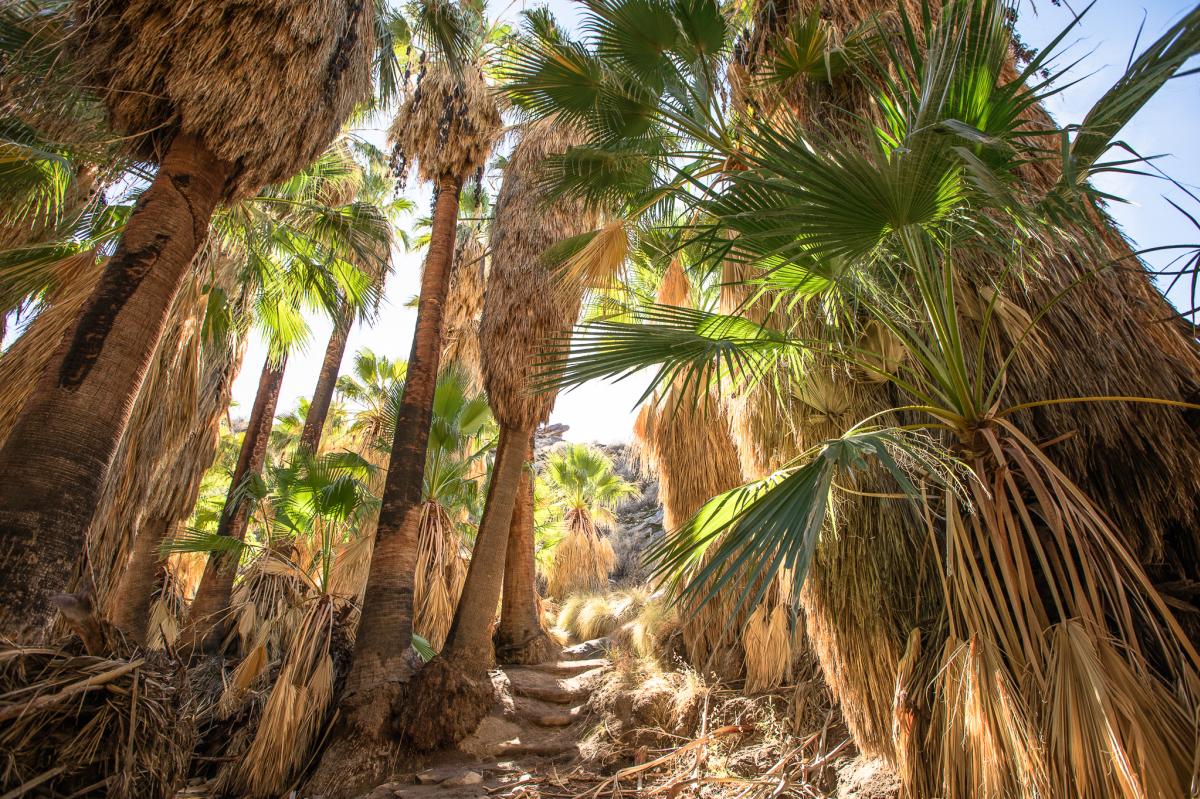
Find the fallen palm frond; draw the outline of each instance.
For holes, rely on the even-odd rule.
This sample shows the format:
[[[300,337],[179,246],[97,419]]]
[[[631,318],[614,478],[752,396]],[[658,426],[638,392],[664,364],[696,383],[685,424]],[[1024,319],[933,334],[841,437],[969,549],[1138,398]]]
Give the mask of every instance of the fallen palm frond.
[[[311,750],[325,722],[335,687],[334,645],[339,614],[333,597],[323,596],[310,601],[272,686],[249,747],[233,769],[225,772],[219,782],[221,789],[239,796],[271,797],[283,794],[309,759]]]
[[[105,657],[82,654],[76,641],[63,648],[9,646],[0,647],[0,787],[5,796],[38,795],[71,796],[132,796],[160,799],[172,798],[184,777],[194,738],[193,710],[183,668],[162,654],[131,651],[128,657]]]

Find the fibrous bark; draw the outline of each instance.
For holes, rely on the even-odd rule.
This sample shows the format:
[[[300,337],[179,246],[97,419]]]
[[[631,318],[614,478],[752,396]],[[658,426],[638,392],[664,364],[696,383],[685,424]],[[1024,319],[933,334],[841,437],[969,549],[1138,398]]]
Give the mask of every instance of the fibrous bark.
[[[496,658],[499,663],[512,664],[531,664],[545,662],[555,658],[560,648],[548,635],[543,626],[538,606],[535,555],[533,474],[528,464],[522,473],[512,514],[506,553],[500,618],[494,638]],[[527,443],[526,456],[527,465],[533,458],[533,437]]]
[[[244,540],[248,524],[249,504],[243,493],[246,480],[261,474],[286,366],[286,357],[274,363],[269,356],[263,366],[254,403],[216,535],[240,541]],[[223,640],[239,558],[239,551],[221,550],[210,553],[195,599],[189,611],[190,637],[193,643],[202,645],[206,651],[214,651]]]
[[[71,334],[64,338],[0,452],[0,472],[7,476],[0,488],[0,573],[6,575],[0,586],[0,633],[16,640],[38,636],[51,615],[48,597],[65,589],[76,559],[80,557],[105,476],[146,369],[164,327],[169,307],[191,262],[207,235],[209,218],[221,197],[229,167],[195,139],[181,134],[172,144],[151,187],[141,196],[120,243]]]

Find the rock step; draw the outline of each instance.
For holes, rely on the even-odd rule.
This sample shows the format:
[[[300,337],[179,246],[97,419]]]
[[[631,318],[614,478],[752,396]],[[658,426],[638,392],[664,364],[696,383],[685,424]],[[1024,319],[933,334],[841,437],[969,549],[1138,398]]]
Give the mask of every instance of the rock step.
[[[578,746],[576,741],[559,738],[550,738],[542,740],[515,740],[502,743],[498,746],[496,752],[497,756],[512,757],[554,757],[568,754],[573,755],[578,755]]]
[[[561,660],[560,661],[534,664],[527,667],[529,668],[558,676],[571,676],[600,668],[607,668],[612,664],[605,658],[593,658],[589,659]]]
[[[587,660],[604,657],[612,646],[609,638],[599,638],[587,641],[562,649],[560,655],[562,660]]]
[[[578,705],[586,698],[607,668],[596,668],[568,678],[558,678],[543,671],[528,667],[515,667],[505,670],[514,696],[526,697],[561,705]]]
[[[581,705],[566,709],[562,705],[524,696],[515,696],[513,702],[513,711],[515,715],[537,726],[552,728],[569,726],[583,717],[586,709]]]

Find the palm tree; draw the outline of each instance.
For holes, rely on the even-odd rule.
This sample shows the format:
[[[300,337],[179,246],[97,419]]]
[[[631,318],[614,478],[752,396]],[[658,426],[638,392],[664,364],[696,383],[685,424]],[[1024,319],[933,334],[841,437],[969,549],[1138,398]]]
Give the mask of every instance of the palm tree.
[[[533,355],[543,341],[568,331],[578,315],[581,292],[563,289],[541,257],[564,237],[587,231],[594,216],[582,202],[546,202],[537,185],[544,160],[567,149],[576,137],[571,128],[546,121],[528,127],[508,161],[492,224],[491,260],[480,330],[485,387],[501,431],[485,507],[466,582],[445,647],[418,675],[413,701],[405,707],[407,732],[418,746],[431,748],[469,734],[492,702],[488,673],[492,619],[503,588],[508,590],[507,608],[515,612],[502,621],[496,634],[508,658],[539,660],[552,651],[539,620],[533,576],[533,534],[531,513],[523,514],[519,537],[510,548],[508,538],[518,497],[531,501],[531,492],[523,484],[535,427],[549,416],[554,397],[529,391]],[[506,551],[514,552],[514,567],[506,566]],[[521,583],[505,584],[506,572]]]
[[[343,357],[356,311],[360,315],[378,309],[363,307],[356,308],[353,302],[343,301],[334,317],[334,327],[329,339],[305,419],[299,444],[311,452],[319,451],[322,432],[334,394]],[[402,213],[412,211],[413,203],[403,198],[387,199],[393,191],[393,181],[381,172],[383,160],[382,154],[360,145],[359,150],[365,150],[367,164],[360,179],[356,202],[366,204],[382,210],[385,217],[392,222]],[[371,264],[356,264],[375,278],[378,284],[376,296],[382,295],[382,287],[387,275],[392,241],[379,242],[381,251],[372,260]]]
[[[382,498],[365,598],[342,705],[345,735],[338,738],[327,752],[313,784],[342,787],[341,775],[333,776],[345,758],[361,758],[364,740],[383,753],[386,749],[386,728],[376,707],[388,704],[411,670],[408,653],[413,621],[413,584],[422,507],[422,491],[433,402],[443,340],[445,304],[449,287],[461,189],[468,178],[483,168],[502,127],[498,108],[484,75],[491,35],[481,4],[454,5],[446,0],[434,0],[417,5],[417,42],[424,47],[416,82],[390,130],[400,171],[406,171],[410,159],[416,162],[418,177],[434,184],[434,205],[430,243],[423,269],[417,320]],[[383,767],[385,753],[376,765]]]
[[[612,526],[615,522],[613,511],[625,499],[637,494],[637,488],[617,474],[611,459],[600,450],[582,444],[569,444],[549,454],[542,476],[549,489],[553,505],[561,516],[565,535],[555,548],[553,561],[547,575],[547,590],[549,595],[561,600],[574,592],[591,592],[603,590],[608,584],[608,576],[615,563],[615,556],[610,542],[600,534],[600,529]]]
[[[277,219],[266,219],[258,240],[251,235],[246,282],[254,293],[257,318],[269,331],[271,347],[266,357],[217,536],[240,541],[245,537],[248,514],[245,494],[248,482],[261,477],[289,350],[304,340],[308,333],[300,312],[304,306],[315,306],[335,317],[353,308],[374,303],[390,252],[390,227],[381,210],[364,199],[329,208],[309,205],[336,193],[344,180],[350,184],[346,199],[352,199],[361,186],[349,153],[340,150],[331,158],[332,170],[320,162],[270,193],[287,210]],[[213,552],[188,617],[196,635],[209,648],[219,645],[224,636],[223,615],[228,611],[237,564],[231,551]],[[331,216],[338,223],[329,230],[322,224]],[[309,234],[303,246],[297,246],[297,237]]]
[[[126,136],[137,157],[159,164],[154,181],[139,199],[120,241],[72,334],[64,339],[0,452],[0,466],[7,478],[0,492],[0,536],[3,540],[3,572],[10,577],[0,591],[0,632],[13,639],[38,636],[50,614],[49,596],[63,589],[96,508],[105,475],[166,320],[167,311],[192,260],[204,241],[209,219],[219,202],[250,196],[262,185],[288,177],[316,157],[332,140],[350,111],[369,93],[374,4],[349,0],[326,7],[328,15],[314,18],[306,4],[218,3],[164,7],[157,2],[75,4],[81,24],[65,56],[80,53],[88,67],[88,81],[104,99],[115,127]],[[276,81],[251,104],[245,103],[244,85],[261,82],[263,74]],[[302,23],[304,37],[279,39],[279,28]],[[298,43],[281,51],[262,46],[272,40]]]
[[[1194,529],[1195,502],[1164,499],[1194,489],[1184,464],[1200,444],[1184,417],[1187,379],[1198,367],[1192,344],[1154,321],[1170,312],[1142,271],[1120,268],[1132,256],[1097,209],[1087,176],[1116,165],[1099,162],[1128,118],[1200,48],[1200,11],[1193,11],[1131,64],[1126,76],[1091,110],[1073,142],[1040,111],[1046,53],[1014,72],[1004,3],[957,2],[896,18],[900,36],[868,49],[840,97],[867,99],[834,121],[836,106],[794,102],[811,120],[759,104],[770,126],[746,120],[731,138],[711,85],[690,83],[672,58],[662,105],[622,94],[640,118],[659,122],[685,143],[674,156],[695,158],[677,192],[671,172],[656,184],[694,212],[693,236],[709,248],[711,264],[732,259],[749,274],[741,283],[751,301],[784,310],[783,321],[659,306],[633,321],[602,322],[576,338],[580,357],[558,352],[551,367],[564,384],[656,365],[658,388],[680,379],[708,388],[719,378],[738,392],[783,369],[782,395],[842,392],[841,410],[790,418],[800,453],[772,475],[717,498],[652,554],[690,602],[738,579],[752,603],[781,568],[789,568],[807,613],[808,630],[861,749],[891,759],[913,796],[1179,795],[1190,781],[1190,694],[1172,696],[1166,685],[1192,684],[1200,658],[1138,560],[1195,547],[1194,536],[1162,537],[1166,529]],[[625,52],[617,19],[654,10],[619,5],[595,9],[594,30],[604,52]],[[549,109],[562,108],[532,80],[555,69],[553,43],[524,62],[522,84]],[[589,80],[608,69],[627,80],[646,66],[610,58]],[[1131,463],[1155,476],[1152,483],[1129,485]],[[782,55],[763,72],[780,80],[790,60]],[[1082,684],[1110,699],[1079,702]],[[693,193],[691,175],[720,176]],[[862,125],[874,109],[888,109],[875,127]],[[683,103],[704,104],[705,113],[680,113]],[[845,4],[839,18],[868,4]]]

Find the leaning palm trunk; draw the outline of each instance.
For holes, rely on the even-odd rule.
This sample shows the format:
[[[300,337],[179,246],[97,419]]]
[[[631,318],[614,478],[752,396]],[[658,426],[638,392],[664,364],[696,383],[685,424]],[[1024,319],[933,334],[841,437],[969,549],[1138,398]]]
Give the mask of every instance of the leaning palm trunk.
[[[839,505],[838,532],[822,537],[802,597],[811,639],[860,749],[895,762],[912,796],[1185,795],[1192,766],[1187,704],[1168,693],[1156,674],[1162,668],[1194,696],[1195,657],[1137,560],[1161,583],[1195,580],[1199,507],[1192,474],[1200,456],[1200,439],[1180,410],[1129,403],[1055,405],[1012,415],[1010,427],[983,430],[988,446],[972,464],[982,487],[973,516],[959,519],[947,498],[946,553],[931,537],[926,521],[905,501],[848,497]],[[1061,245],[1005,297],[1010,323],[999,313],[978,370],[993,374],[1032,316],[1047,306],[1036,333],[1049,346],[1030,347],[1006,370],[1006,404],[1084,396],[1147,396],[1186,402],[1200,382],[1196,345],[1175,326],[1160,323],[1172,313],[1107,220],[1095,214],[1107,252],[1065,251]],[[815,82],[798,85],[785,99],[815,123],[852,128],[851,112],[869,115],[862,88],[839,79],[831,86]],[[971,310],[1003,273],[1001,260],[973,251],[955,259],[965,297],[964,325],[971,324]],[[844,414],[858,420],[895,404],[884,390],[831,369],[828,374],[845,393]],[[823,3],[829,20],[844,31],[888,3]],[[844,424],[796,424],[798,450],[845,430]],[[1037,192],[1057,178],[1048,163],[1024,166],[1022,177]],[[991,570],[997,561],[1027,582],[1017,593]],[[1055,441],[1048,458],[1032,441]],[[885,481],[867,481],[859,490],[887,489]],[[1057,596],[1053,606],[1043,608],[1040,594]],[[1049,127],[1039,110],[1034,128]]]
[[[1,568],[10,576],[0,589],[0,631],[13,638],[36,636],[50,617],[49,595],[63,591],[83,547],[109,466],[128,417],[128,413],[166,321],[166,313],[192,259],[205,240],[209,220],[231,170],[196,139],[180,135],[165,156],[154,184],[139,200],[118,249],[110,259],[73,332],[63,339],[21,412],[0,453],[0,469],[9,476],[0,492],[0,536],[4,542]]]
[[[492,698],[486,674],[492,649],[491,622],[502,591],[509,534],[528,442],[538,424],[548,419],[554,396],[532,394],[529,382],[537,352],[545,340],[568,332],[578,315],[581,296],[555,281],[540,256],[561,238],[586,231],[590,214],[576,202],[558,201],[547,204],[536,186],[543,159],[580,141],[578,133],[550,120],[531,124],[512,154],[497,202],[491,245],[492,256],[480,333],[489,402],[500,426],[500,443],[469,571],[444,652],[423,669],[414,702],[407,707],[405,732],[417,746],[432,748],[464,738],[486,714]],[[532,576],[533,548],[530,539],[528,551],[514,554],[530,565],[525,573]],[[515,654],[519,641],[500,638],[499,647]],[[541,647],[537,636],[522,635],[525,647]],[[537,610],[517,609],[522,621]],[[516,595],[529,600],[531,592]]]
[[[556,654],[557,648],[547,636],[543,627],[537,592],[536,564],[532,555],[535,547],[533,481],[533,438],[526,443],[526,467],[523,471],[512,513],[505,558],[500,621],[494,637],[497,661],[508,663],[536,663],[548,660]]]
[[[206,237],[209,219],[218,203],[251,194],[260,186],[292,175],[323,150],[368,88],[374,4],[350,0],[322,5],[323,15],[315,16],[309,4],[218,1],[199,5],[79,0],[74,6],[79,20],[73,43],[91,66],[90,82],[105,101],[115,126],[143,159],[160,162],[155,180],[138,201],[121,239],[83,313],[48,364],[0,452],[0,468],[7,477],[0,491],[0,568],[6,577],[0,590],[0,633],[13,638],[38,638],[50,616],[49,596],[65,588],[100,499],[103,482],[179,286]],[[269,73],[279,79],[248,105],[243,86]],[[278,36],[298,23],[304,34]],[[230,50],[242,57],[211,57]]]
[[[218,536],[239,541],[244,540],[249,520],[250,504],[244,495],[247,481],[260,476],[265,460],[267,447],[286,366],[286,355],[276,362],[268,355],[263,367],[254,403],[217,530]],[[206,651],[215,651],[225,638],[233,586],[239,562],[238,550],[223,549],[210,553],[203,577],[189,613],[189,624],[194,644],[202,646]]]
[[[313,453],[318,452],[325,423],[332,403],[342,359],[344,355],[353,321],[353,315],[350,309],[343,304],[335,320],[306,417],[300,440],[300,448]]]
[[[378,709],[390,706],[414,670],[410,653],[414,619],[415,572],[423,507],[423,486],[433,402],[442,349],[447,298],[453,262],[460,194],[466,178],[484,165],[500,132],[501,120],[489,87],[477,67],[467,66],[457,74],[446,65],[433,63],[394,122],[391,135],[403,157],[415,157],[420,177],[435,184],[435,202],[430,243],[423,271],[417,321],[386,477],[352,663],[342,702],[343,721],[308,788],[318,793],[345,791],[344,770],[352,768],[365,779],[385,776],[394,755],[389,714]]]

